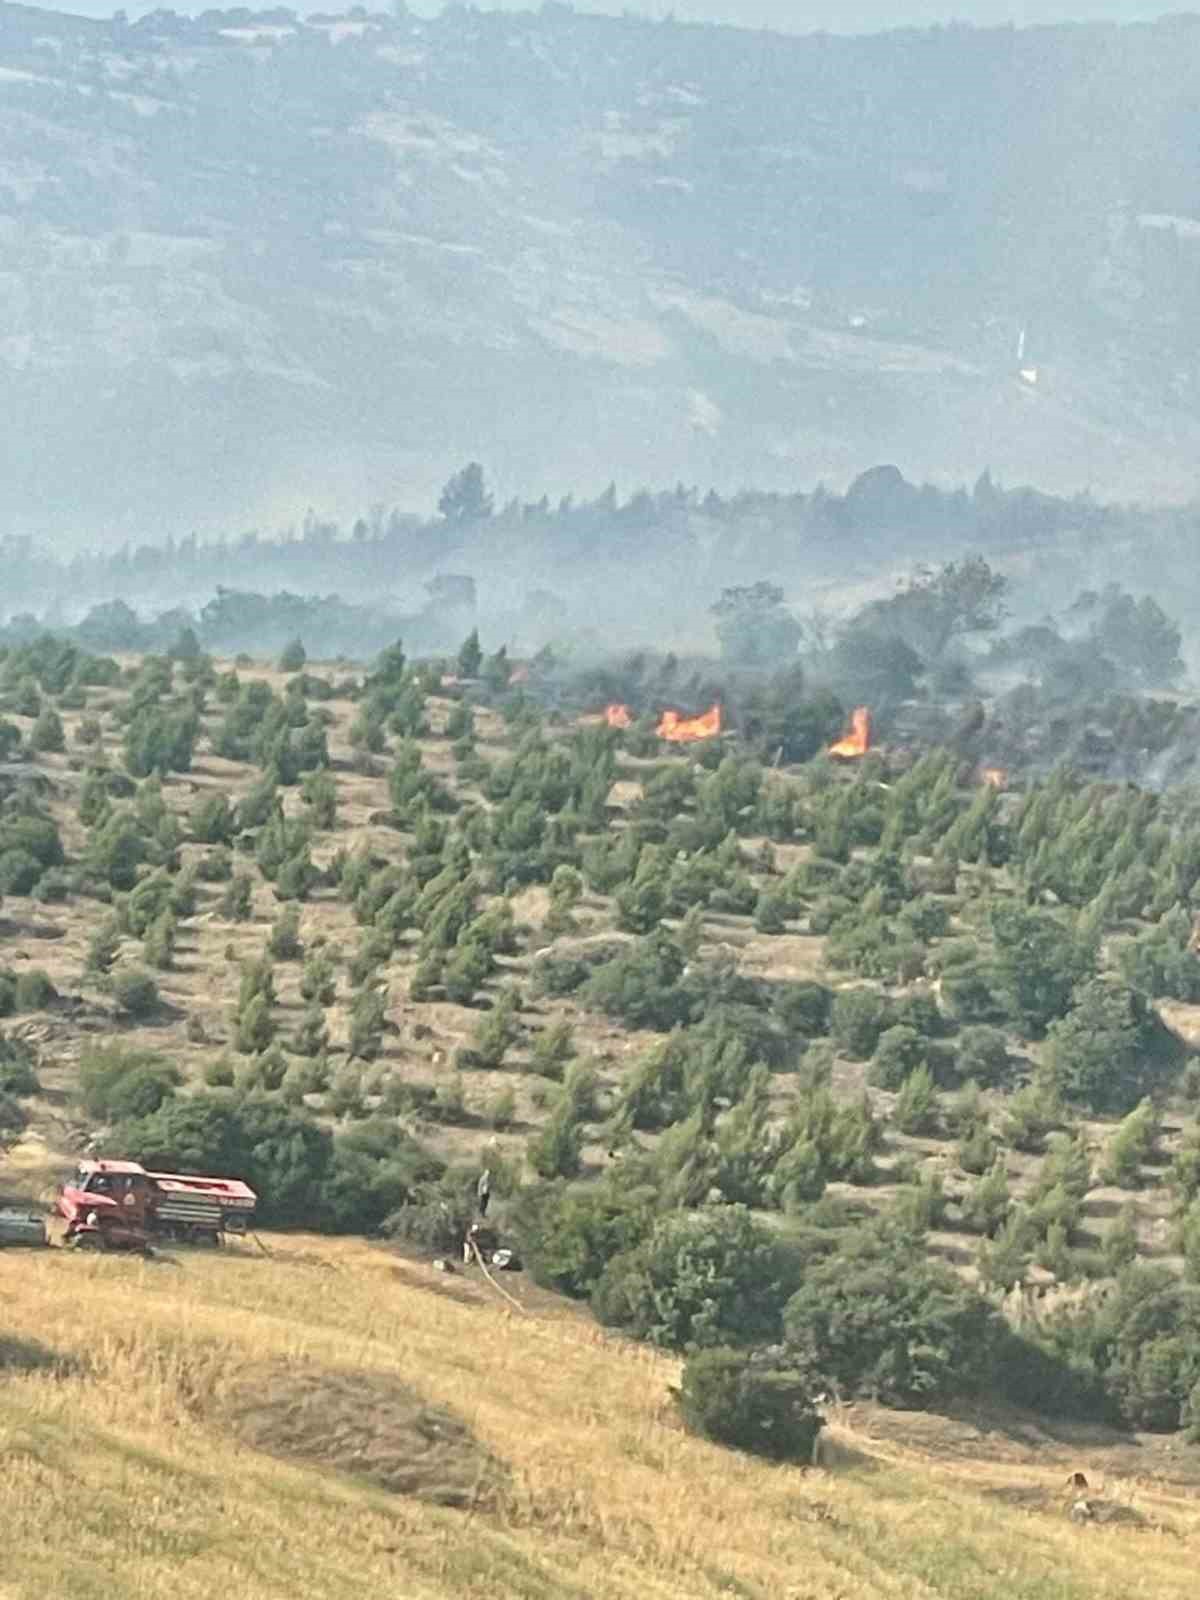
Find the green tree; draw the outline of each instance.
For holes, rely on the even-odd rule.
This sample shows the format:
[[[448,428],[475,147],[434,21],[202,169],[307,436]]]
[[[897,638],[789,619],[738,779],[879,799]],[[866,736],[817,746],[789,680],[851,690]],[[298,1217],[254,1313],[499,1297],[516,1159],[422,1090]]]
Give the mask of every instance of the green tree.
[[[61,716],[53,707],[44,706],[37,717],[30,734],[30,748],[40,753],[57,753],[65,750],[65,736]]]
[[[284,648],[279,658],[278,667],[280,672],[290,674],[300,672],[306,664],[308,657],[302,639],[294,636]]]
[[[543,1179],[572,1178],[578,1174],[581,1162],[582,1130],[577,1110],[571,1099],[564,1095],[542,1128],[529,1139],[526,1152],[529,1163],[534,1172]]]
[[[766,1341],[778,1336],[781,1309],[795,1281],[796,1266],[772,1229],[755,1220],[744,1206],[735,1205],[661,1217],[645,1241],[609,1262],[593,1294],[593,1307],[601,1321],[661,1347],[677,1350]]]
[[[905,1080],[898,1095],[893,1114],[895,1125],[901,1132],[911,1135],[926,1135],[935,1131],[938,1124],[938,1106],[936,1089],[928,1065],[923,1064],[916,1067]]]
[[[473,628],[460,647],[457,657],[456,666],[458,675],[464,678],[473,679],[479,676],[483,658],[483,654],[477,628]],[[453,737],[461,737],[461,734],[454,734]]]
[[[1034,1036],[1040,1036],[1053,1021],[1067,1014],[1076,985],[1095,971],[1095,949],[1082,943],[1062,920],[1051,913],[1010,902],[997,902],[991,909],[990,922],[995,948],[995,969],[1010,1015]]]
[[[303,801],[308,808],[313,827],[324,830],[331,829],[336,825],[338,792],[336,780],[327,767],[321,767],[306,774],[302,781],[301,790]]]
[[[233,839],[236,823],[234,811],[226,794],[222,790],[200,795],[192,806],[189,819],[191,835],[196,841],[211,844],[227,844]]]
[[[1169,1078],[1178,1069],[1181,1047],[1140,992],[1099,977],[1080,985],[1068,1014],[1052,1023],[1048,1031],[1044,1065],[1049,1080],[1063,1097],[1098,1113],[1123,1113],[1133,1108],[1146,1092]]]
[[[873,1054],[888,1023],[890,1008],[887,998],[873,990],[862,988],[850,988],[837,991],[833,1001],[830,1014],[830,1034],[839,1048],[854,1059],[867,1059]]]
[[[221,915],[227,920],[239,922],[249,920],[252,914],[253,890],[253,881],[249,874],[236,872],[227,885],[220,903]]]
[[[760,581],[750,586],[727,588],[712,608],[723,657],[739,666],[762,667],[778,666],[795,657],[802,633],[801,627],[783,605],[783,590],[768,582]]]
[[[126,968],[118,971],[113,978],[112,995],[118,1011],[137,1020],[148,1020],[160,1010],[161,1002],[156,981],[150,973],[141,968]]]
[[[239,1008],[236,1020],[236,1047],[242,1054],[257,1054],[269,1048],[275,1036],[275,1028],[270,1001],[264,993],[256,992]]]
[[[336,994],[336,975],[334,965],[326,948],[314,948],[304,962],[300,982],[300,994],[305,1000],[323,1007],[332,1005]]]
[[[868,1081],[874,1086],[888,1090],[900,1090],[913,1072],[925,1063],[926,1045],[914,1027],[898,1023],[884,1030],[879,1037],[868,1068]]]
[[[273,924],[268,937],[267,945],[270,955],[276,959],[286,961],[299,960],[305,951],[300,935],[300,911],[294,904],[285,906]]]
[[[1152,1157],[1157,1144],[1161,1126],[1155,1106],[1149,1098],[1144,1098],[1123,1120],[1110,1140],[1101,1169],[1102,1182],[1132,1188],[1138,1185],[1144,1163]]]
[[[386,988],[370,983],[363,987],[355,999],[351,1012],[349,1046],[351,1055],[366,1060],[373,1060],[380,1052],[387,1011],[388,994]]]
[[[492,515],[494,502],[491,494],[486,490],[483,470],[479,463],[470,462],[451,476],[441,491],[438,502],[438,510],[448,523],[466,523],[484,520]]]
[[[808,1265],[803,1284],[787,1303],[783,1320],[790,1346],[841,1395],[864,1394],[889,1404],[926,1404],[948,1395],[968,1393],[986,1379],[997,1328],[988,1302],[950,1270],[926,1259],[920,1239],[877,1224],[849,1237],[839,1252]]]
[[[1011,1207],[1011,1196],[1006,1168],[1002,1159],[997,1157],[990,1168],[971,1187],[963,1198],[961,1206],[963,1226],[992,1239],[1007,1220]]]
[[[127,812],[115,812],[92,835],[85,854],[86,865],[93,874],[116,890],[131,890],[136,883],[138,868],[147,857],[148,843],[134,818]]]
[[[717,1443],[776,1460],[809,1463],[823,1420],[814,1403],[812,1377],[780,1348],[748,1351],[720,1347],[695,1350],[686,1359],[677,1401],[687,1430]]]

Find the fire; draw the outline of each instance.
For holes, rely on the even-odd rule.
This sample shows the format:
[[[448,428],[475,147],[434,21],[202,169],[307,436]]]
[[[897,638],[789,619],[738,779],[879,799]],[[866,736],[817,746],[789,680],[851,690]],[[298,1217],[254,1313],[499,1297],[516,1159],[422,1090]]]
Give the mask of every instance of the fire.
[[[672,742],[690,742],[704,740],[718,736],[722,730],[722,712],[720,704],[714,704],[708,711],[694,718],[684,718],[677,712],[670,710],[664,711],[656,729],[657,736],[661,739]]]
[[[870,748],[871,734],[871,717],[869,708],[861,706],[854,709],[850,716],[851,728],[849,734],[829,746],[828,754],[845,758],[856,758],[865,755]]]
[[[624,729],[630,727],[634,719],[629,707],[621,703],[613,703],[606,706],[604,714],[604,719],[607,726],[613,729]]]
[[[1007,789],[1009,775],[1007,769],[1002,767],[983,767],[980,773],[980,779],[983,785],[1002,791]]]

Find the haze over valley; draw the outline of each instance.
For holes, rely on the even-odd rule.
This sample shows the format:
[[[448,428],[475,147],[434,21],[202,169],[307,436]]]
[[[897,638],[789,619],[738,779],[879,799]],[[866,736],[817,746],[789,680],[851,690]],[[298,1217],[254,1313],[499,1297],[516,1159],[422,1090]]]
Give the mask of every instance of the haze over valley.
[[[895,461],[912,481],[971,482],[987,466],[1002,481],[1139,499],[1190,497],[1200,433],[1200,375],[1195,362],[1200,202],[1195,162],[1200,26],[1185,18],[1145,26],[907,32],[872,38],[791,37],[546,11],[298,21],[288,13],[156,14],[131,24],[0,7],[0,426],[5,444],[0,507],[8,531],[50,537],[58,549],[289,522],[309,508],[351,520],[374,502],[427,510],[450,470],[472,457],[487,463],[501,498],[693,482],[703,489],[841,487],[878,460]]]

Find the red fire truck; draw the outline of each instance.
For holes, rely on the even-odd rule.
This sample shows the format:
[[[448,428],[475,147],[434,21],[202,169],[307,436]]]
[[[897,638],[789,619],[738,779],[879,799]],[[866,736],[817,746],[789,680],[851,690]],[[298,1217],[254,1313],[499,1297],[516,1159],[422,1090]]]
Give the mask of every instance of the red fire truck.
[[[217,1244],[228,1234],[244,1233],[254,1218],[257,1194],[241,1180],[149,1171],[135,1162],[116,1160],[84,1160],[56,1195],[54,1209],[67,1223],[65,1243],[80,1248],[144,1250],[158,1238]]]

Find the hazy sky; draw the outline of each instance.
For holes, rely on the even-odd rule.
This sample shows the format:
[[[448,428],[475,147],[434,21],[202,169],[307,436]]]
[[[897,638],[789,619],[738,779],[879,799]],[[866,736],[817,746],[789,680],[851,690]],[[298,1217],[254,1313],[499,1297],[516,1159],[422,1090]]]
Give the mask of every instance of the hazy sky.
[[[1200,6],[1138,0],[578,0],[575,9],[618,13],[627,10],[659,17],[672,14],[682,20],[725,22],[799,32],[821,29],[840,32],[867,32],[893,27],[960,20],[982,25],[1006,23],[1028,24],[1069,20],[1139,20]],[[116,6],[103,0],[75,0],[57,5],[46,0],[46,7],[92,16],[109,16]],[[409,10],[432,15],[442,9],[440,0],[409,0]],[[166,0],[165,8],[185,12],[200,12],[218,0],[171,4]],[[504,9],[536,9],[541,0],[499,0]],[[304,5],[285,0],[302,14],[306,9],[341,10],[351,4]],[[157,7],[135,1],[124,8],[132,17]],[[369,9],[386,9],[386,0],[364,0]],[[273,0],[244,0],[249,6],[267,8]],[[483,0],[480,9],[496,9],[495,0]]]

